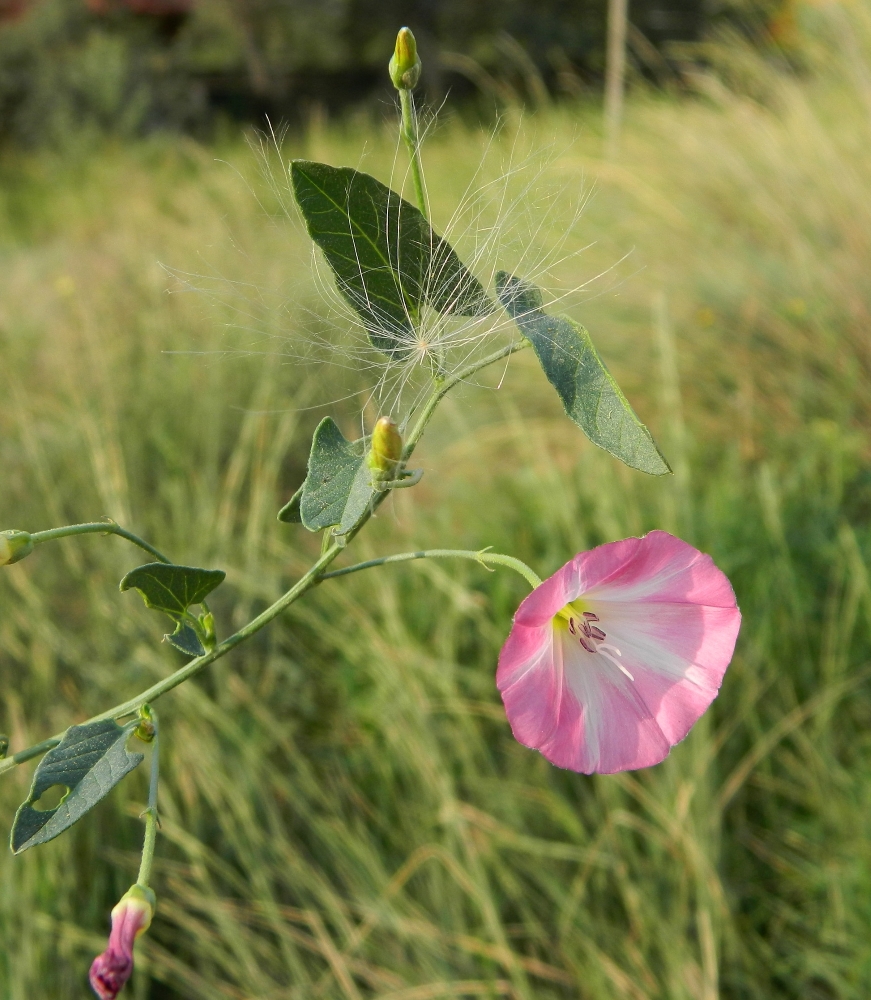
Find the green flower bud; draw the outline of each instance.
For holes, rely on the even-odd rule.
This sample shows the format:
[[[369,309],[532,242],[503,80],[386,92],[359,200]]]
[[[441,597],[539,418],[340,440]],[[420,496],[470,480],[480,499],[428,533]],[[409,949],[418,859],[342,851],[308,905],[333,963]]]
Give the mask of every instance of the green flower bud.
[[[396,90],[411,90],[417,85],[421,71],[421,63],[417,53],[416,41],[410,28],[404,27],[399,30],[397,37],[394,54],[389,63],[389,73]]]
[[[135,735],[141,740],[149,743],[153,741],[156,733],[153,712],[150,705],[146,703],[139,708],[139,724],[134,731]]]
[[[0,566],[11,564],[20,561],[33,551],[34,545],[31,536],[28,532],[11,529],[0,532]]]
[[[370,449],[367,458],[367,463],[369,467],[378,478],[386,479],[392,477],[401,458],[402,454],[403,441],[395,421],[388,417],[381,417],[376,423],[372,433]]]
[[[210,611],[201,615],[199,620],[204,632],[203,643],[206,649],[210,650],[214,648],[216,644],[216,633],[214,616]]]

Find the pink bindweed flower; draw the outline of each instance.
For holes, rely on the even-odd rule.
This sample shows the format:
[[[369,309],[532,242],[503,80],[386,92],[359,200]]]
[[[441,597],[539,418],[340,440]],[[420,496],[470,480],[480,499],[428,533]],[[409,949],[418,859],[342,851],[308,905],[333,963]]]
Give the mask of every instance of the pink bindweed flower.
[[[150,926],[155,906],[155,895],[150,889],[134,884],[111,911],[112,926],[107,949],[93,961],[90,971],[90,984],[100,1000],[114,1000],[133,973],[133,945],[136,938]]]
[[[578,555],[535,589],[519,606],[511,631],[500,654],[496,681],[516,740],[539,751],[555,765],[584,773],[610,773],[650,766],[664,760],[673,745],[682,740],[716,696],[733,652],[741,619],[731,584],[710,558],[671,534],[656,530],[645,536],[605,544]]]

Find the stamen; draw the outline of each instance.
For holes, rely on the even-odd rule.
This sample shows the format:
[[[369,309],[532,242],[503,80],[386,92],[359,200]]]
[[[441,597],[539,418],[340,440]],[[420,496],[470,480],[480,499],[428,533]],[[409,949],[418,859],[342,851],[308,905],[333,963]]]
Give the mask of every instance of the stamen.
[[[621,651],[609,643],[600,643],[596,650],[609,660],[634,683],[634,676],[621,664],[617,658],[622,656]]]
[[[600,621],[599,617],[591,612],[583,612],[583,620],[578,622],[579,628],[576,628],[574,617],[569,617],[569,630],[578,640],[581,646],[589,653],[600,653],[623,673],[629,680],[634,682],[634,677],[620,661],[622,654],[620,650],[612,644],[602,641],[607,638],[606,632],[600,628],[591,624],[592,621]]]

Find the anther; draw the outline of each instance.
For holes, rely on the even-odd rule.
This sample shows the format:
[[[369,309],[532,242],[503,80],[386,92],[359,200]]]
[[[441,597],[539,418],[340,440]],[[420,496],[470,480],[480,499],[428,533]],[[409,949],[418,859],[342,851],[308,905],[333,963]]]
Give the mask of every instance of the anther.
[[[588,622],[585,621],[582,626],[582,630],[584,635],[589,638],[593,637],[592,629]]]
[[[599,617],[595,614],[591,612],[584,612],[583,617],[589,621],[600,621]]]
[[[579,637],[580,644],[582,645],[584,649],[593,654],[596,650],[582,637]]]
[[[572,633],[572,634],[576,634],[576,632],[573,618],[569,618],[569,628]]]
[[[606,634],[602,630],[595,626],[589,626],[591,635],[595,638],[601,640],[606,639]]]

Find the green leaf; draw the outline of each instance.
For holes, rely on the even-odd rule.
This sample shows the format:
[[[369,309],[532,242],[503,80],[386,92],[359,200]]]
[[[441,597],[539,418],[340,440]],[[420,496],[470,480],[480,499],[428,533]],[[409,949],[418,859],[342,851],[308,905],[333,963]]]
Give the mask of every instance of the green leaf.
[[[321,248],[334,273],[340,291],[362,319],[374,347],[390,356],[411,349],[415,323],[425,302],[441,313],[476,316],[488,314],[494,308],[483,287],[462,263],[453,248],[434,232],[419,210],[376,179],[352,168],[340,168],[298,159],[290,167],[293,190],[313,240]]]
[[[357,525],[379,493],[372,485],[372,474],[366,462],[368,443],[367,438],[351,442],[345,438],[331,417],[325,417],[314,433],[306,478],[299,503],[300,517],[305,527],[313,532],[337,525],[337,534],[346,534]]]
[[[47,842],[66,830],[102,799],[127,774],[143,760],[144,754],[128,752],[126,742],[138,724],[138,720],[121,727],[111,719],[68,728],[60,744],[45,755],[36,770],[28,799],[17,810],[11,833],[11,848],[16,854],[36,845]],[[55,785],[68,790],[56,808],[45,810],[33,808],[43,794]]]
[[[179,622],[174,632],[163,637],[166,641],[181,652],[194,657],[203,656],[206,651],[197,633],[191,625],[185,622]]]
[[[190,606],[201,603],[224,580],[226,573],[221,570],[212,570],[161,563],[149,563],[138,567],[127,574],[120,583],[121,592],[134,588],[140,592],[147,607],[164,612],[177,622],[181,621]]]
[[[500,300],[517,324],[521,332],[531,343],[545,374],[560,396],[567,414],[584,432],[592,442],[633,468],[652,475],[662,475],[672,472],[648,429],[638,418],[599,355],[586,329],[565,316],[552,317],[543,312],[541,292],[535,285],[499,271],[496,277],[497,292]]]
[[[278,515],[278,520],[285,523],[302,523],[300,507],[304,486],[303,484],[294,494],[288,502],[280,511]]]

